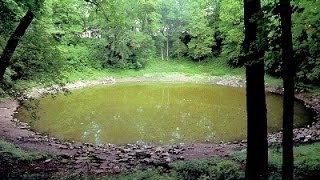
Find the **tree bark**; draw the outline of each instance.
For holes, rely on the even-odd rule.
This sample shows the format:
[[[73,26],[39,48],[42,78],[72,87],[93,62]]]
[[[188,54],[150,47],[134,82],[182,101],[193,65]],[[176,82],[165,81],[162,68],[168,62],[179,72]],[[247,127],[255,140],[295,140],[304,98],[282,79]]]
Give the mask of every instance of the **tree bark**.
[[[283,163],[282,167],[283,173],[283,180],[293,180],[293,168],[294,170],[293,161],[294,161],[293,156],[293,124],[294,102],[294,79],[295,71],[294,73],[293,50],[292,42],[291,17],[291,11],[290,0],[280,0],[280,5],[281,27],[282,31],[281,36],[282,53],[283,67],[283,85],[284,89],[283,104]]]
[[[265,97],[264,74],[264,61],[261,60],[262,52],[254,46],[252,46],[257,36],[257,24],[251,20],[254,14],[260,11],[261,6],[260,4],[260,0],[244,0],[244,12],[245,34],[245,38],[243,48],[246,54],[247,65],[246,66],[246,89],[247,111],[247,141],[248,139],[247,148],[246,174],[246,179],[251,180],[267,179],[268,175],[268,155],[267,132],[266,102]]]
[[[21,20],[19,24],[13,33],[10,37],[4,49],[0,58],[0,82],[3,82],[3,78],[6,70],[8,67],[10,63],[10,60],[20,40],[23,36],[34,18],[34,15],[30,9],[29,9],[25,15]]]

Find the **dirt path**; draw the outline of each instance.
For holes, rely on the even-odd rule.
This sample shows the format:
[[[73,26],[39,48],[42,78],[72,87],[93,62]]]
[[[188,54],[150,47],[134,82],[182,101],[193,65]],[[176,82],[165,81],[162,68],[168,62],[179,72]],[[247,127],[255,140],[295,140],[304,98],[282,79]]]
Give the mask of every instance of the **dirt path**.
[[[60,163],[64,164],[67,169],[73,170],[79,173],[81,172],[105,175],[103,174],[117,173],[125,169],[129,169],[141,166],[146,166],[167,167],[170,162],[177,160],[185,160],[209,157],[214,155],[226,158],[227,154],[233,151],[244,149],[246,145],[245,141],[223,144],[197,144],[162,146],[153,146],[130,144],[122,146],[117,146],[109,144],[95,145],[86,143],[70,142],[64,142],[54,138],[45,136],[31,131],[27,124],[16,121],[13,117],[15,111],[19,104],[17,100],[13,99],[8,99],[0,103],[0,138],[13,143],[19,147],[26,149],[44,152],[62,157]],[[97,84],[110,84],[116,81],[111,78],[94,81],[86,81],[70,84],[63,87],[56,87],[44,89],[35,89],[27,96],[36,97],[48,93],[52,93],[66,89],[69,90]],[[307,142],[320,140],[320,121],[317,121],[308,128],[298,129],[295,138],[299,142]],[[232,86],[242,86],[243,82],[239,78],[222,79],[216,78],[198,79],[182,76],[174,78],[175,81],[184,82],[206,82],[215,83]],[[320,96],[311,96],[307,94],[300,94],[296,96],[304,101],[306,106],[310,106],[313,110],[315,114],[315,121],[320,119]],[[118,80],[116,82],[124,82],[151,81],[153,77],[144,77],[142,78],[129,78]],[[269,141],[276,142],[281,141],[281,132],[269,136]],[[172,76],[160,79],[163,81],[172,81]],[[277,93],[281,93],[279,89],[269,89],[269,91],[274,91]]]

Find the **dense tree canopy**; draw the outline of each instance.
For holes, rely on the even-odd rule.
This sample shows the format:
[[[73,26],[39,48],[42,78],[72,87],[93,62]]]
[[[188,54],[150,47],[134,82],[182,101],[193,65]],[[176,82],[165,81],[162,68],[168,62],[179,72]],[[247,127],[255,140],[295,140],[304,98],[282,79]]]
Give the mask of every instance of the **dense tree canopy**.
[[[215,61],[216,57],[223,57],[228,60],[231,66],[241,66],[245,64],[241,47],[244,37],[243,2],[239,0],[198,0],[194,1],[188,0],[140,0],[136,1],[120,0],[112,0],[108,1],[96,0],[73,1],[69,0],[64,1],[52,0],[40,1],[38,6],[34,5],[39,1],[27,0],[5,0],[0,2],[0,45],[2,53],[10,36],[28,9],[35,13],[35,18],[28,29],[10,62],[5,77],[9,79],[44,79],[57,76],[69,71],[80,71],[86,68],[100,69],[105,68],[136,69],[145,67],[150,59],[168,60],[179,59],[190,59],[196,61]],[[319,34],[320,12],[317,8],[320,4],[320,0],[295,0],[293,3],[294,7],[293,22],[293,36],[294,56],[296,60],[297,76],[298,82],[317,84],[320,80]],[[262,30],[257,39],[256,45],[264,51],[265,66],[267,73],[276,76],[281,76],[282,66],[280,44],[280,16],[276,1],[262,0],[262,11],[256,15],[259,25]]]

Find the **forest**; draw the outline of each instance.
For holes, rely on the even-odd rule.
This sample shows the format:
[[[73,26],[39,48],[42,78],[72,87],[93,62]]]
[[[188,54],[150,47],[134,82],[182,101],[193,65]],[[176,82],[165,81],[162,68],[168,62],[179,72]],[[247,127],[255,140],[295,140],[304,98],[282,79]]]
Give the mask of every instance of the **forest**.
[[[43,130],[38,138],[42,148],[58,144],[56,150],[44,151],[32,147],[32,143],[24,141],[24,145],[18,146],[23,135],[16,137],[0,132],[0,175],[8,179],[38,178],[53,179],[65,178],[82,179],[108,178],[116,179],[307,179],[320,177],[320,47],[320,0],[314,0],[134,0],[0,0],[0,110],[9,110],[18,120],[26,101],[33,101],[39,97],[62,92],[66,94],[81,87],[119,82],[183,82],[245,87],[243,92],[245,100],[247,139],[232,139],[221,147],[224,152],[219,154],[213,138],[199,142],[208,141],[210,145],[198,145],[199,153],[207,150],[203,147],[211,145],[214,150],[203,157],[200,153],[188,159],[188,147],[193,148],[186,142],[186,147],[181,147],[177,144],[158,148],[152,145],[150,152],[144,145],[130,145],[104,148],[112,155],[100,157],[97,136],[94,143],[82,139],[79,148],[82,152],[77,155],[72,154],[76,146],[72,143],[50,139],[52,130]],[[271,136],[267,124],[267,108],[277,105],[266,105],[267,91],[281,96],[283,102],[278,109],[283,109],[279,118],[283,124]],[[296,100],[302,103],[309,113],[312,120],[302,115],[305,122],[298,127],[295,123]],[[165,99],[168,107],[162,114],[169,112],[173,89],[163,89],[161,102]],[[128,96],[122,90],[117,89],[110,95],[118,98],[115,102],[127,101],[118,99]],[[110,171],[102,170],[103,158],[110,162],[115,155],[122,158],[108,164]],[[6,128],[5,122],[9,112],[0,112],[1,131]],[[90,131],[100,132],[99,125],[89,121]],[[138,90],[127,99],[137,98],[136,102],[144,98]],[[141,164],[130,165],[132,151]],[[21,171],[11,172],[5,165],[12,167],[23,167]],[[39,171],[34,171],[28,163],[39,165]],[[138,104],[134,114],[145,111]],[[191,115],[181,110],[179,115],[184,118]],[[161,159],[155,163],[152,154],[156,154]],[[51,102],[58,103],[60,96],[56,95]],[[200,103],[205,102],[206,97],[193,106],[198,108]],[[22,129],[24,123],[17,120],[16,124]],[[96,160],[102,165],[99,170],[95,167]],[[8,102],[18,102],[23,108],[11,104]],[[80,97],[77,106],[87,110],[80,102]],[[36,128],[30,123],[30,134]],[[84,165],[70,173],[76,165]],[[82,136],[90,137],[88,129]],[[66,116],[62,127],[69,123]],[[194,96],[202,98],[200,90]],[[76,84],[77,88],[70,88],[69,84]],[[34,88],[40,95],[32,95]],[[37,120],[34,114],[30,113],[30,117]],[[270,143],[270,139],[277,139],[277,142]],[[164,106],[155,105],[159,110]],[[97,102],[101,108],[103,102]],[[116,92],[123,92],[118,97]],[[117,114],[114,119],[121,119]],[[87,85],[79,85],[78,81]],[[71,138],[66,140],[79,141]],[[60,107],[50,107],[54,110]],[[114,113],[113,108],[109,113]]]
[[[75,1],[70,0],[62,1],[47,0],[36,5],[31,1],[7,1],[1,1],[1,17],[0,42],[1,50],[3,50],[9,37],[26,14],[27,10],[31,9],[34,16],[30,27],[26,27],[26,32],[13,55],[5,75],[5,82],[11,86],[15,81],[24,80],[40,81],[44,82],[66,78],[67,74],[74,71],[79,72],[91,70],[108,70],[137,69],[148,68],[148,61],[172,61],[180,59],[187,61],[227,61],[230,67],[242,67],[245,63],[241,49],[244,36],[243,2],[239,0],[235,1],[227,0],[199,1],[177,0],[149,1]],[[313,85],[319,85],[320,80],[319,57],[319,13],[318,6],[320,1],[309,1],[297,0],[292,2],[294,7],[292,32],[295,64],[297,69],[296,82],[300,84]],[[260,30],[256,44],[264,53],[265,66],[266,72],[272,76],[280,77],[282,68],[280,42],[280,17],[275,1],[262,0],[262,11],[256,15]]]

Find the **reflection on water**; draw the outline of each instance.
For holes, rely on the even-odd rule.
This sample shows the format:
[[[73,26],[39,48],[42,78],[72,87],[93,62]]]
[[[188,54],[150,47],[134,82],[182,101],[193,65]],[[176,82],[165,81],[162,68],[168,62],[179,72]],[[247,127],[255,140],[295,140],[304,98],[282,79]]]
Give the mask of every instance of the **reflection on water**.
[[[93,87],[76,90],[66,96],[58,93],[54,98],[47,96],[35,101],[27,102],[25,106],[21,107],[16,117],[20,120],[30,122],[36,117],[32,124],[33,128],[40,132],[64,139],[96,143],[96,144],[105,143],[123,144],[128,143],[151,143],[160,144],[167,143],[214,142],[240,140],[246,138],[246,119],[245,90],[241,88],[228,87],[205,84],[177,83],[128,83]],[[267,93],[268,113],[268,121],[269,132],[281,129],[282,110],[282,97]],[[295,125],[300,126],[309,120],[310,116],[304,107],[296,102]],[[29,107],[33,107],[31,112]]]
[[[82,135],[81,139],[84,141],[91,140],[89,139],[94,139],[94,143],[97,144],[101,144],[100,138],[100,134],[101,130],[98,124],[93,121],[89,124],[88,128],[86,128]]]

